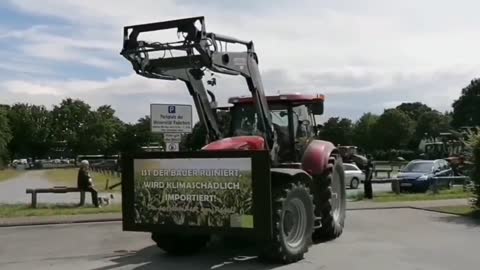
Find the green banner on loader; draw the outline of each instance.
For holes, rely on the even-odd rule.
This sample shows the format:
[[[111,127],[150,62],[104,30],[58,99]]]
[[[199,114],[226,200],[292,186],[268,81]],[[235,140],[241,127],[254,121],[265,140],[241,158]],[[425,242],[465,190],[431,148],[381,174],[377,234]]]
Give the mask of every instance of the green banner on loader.
[[[134,159],[134,220],[136,224],[152,224],[212,227],[248,228],[253,228],[252,187],[252,158],[178,158],[166,159]]]

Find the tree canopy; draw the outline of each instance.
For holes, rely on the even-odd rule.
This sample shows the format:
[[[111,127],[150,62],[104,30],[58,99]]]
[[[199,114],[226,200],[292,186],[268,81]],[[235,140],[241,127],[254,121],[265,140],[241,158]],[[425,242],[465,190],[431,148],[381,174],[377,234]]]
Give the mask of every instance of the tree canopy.
[[[441,132],[444,132],[450,129],[450,117],[443,114],[437,111],[429,111],[422,114],[418,119],[416,127],[415,136],[418,141],[425,136],[430,137],[435,137],[439,136]]]
[[[5,108],[0,107],[0,168],[2,168],[6,162],[8,158],[8,145],[11,141],[12,137],[11,131],[7,114],[7,109]]]
[[[352,143],[353,125],[351,120],[346,118],[330,117],[324,124],[322,129],[320,133],[320,137],[324,140],[330,141],[336,145],[340,144],[341,145],[351,145]]]
[[[395,109],[399,110],[405,113],[410,119],[414,121],[418,121],[418,120],[424,113],[434,111],[428,106],[420,102],[409,102],[411,103],[406,102],[408,103],[403,103],[397,106]]]
[[[354,125],[353,130],[353,140],[354,144],[368,151],[375,149],[376,145],[375,141],[372,140],[373,136],[373,128],[376,124],[378,120],[379,116],[371,113],[364,113]]]
[[[40,106],[23,103],[18,103],[8,108],[2,108],[0,118],[0,154],[7,153],[10,158],[45,158],[58,155],[71,156],[82,154],[104,154],[108,155],[126,151],[134,151],[150,143],[163,145],[162,136],[150,132],[150,120],[148,116],[139,119],[136,124],[128,124],[121,121],[115,114],[115,110],[109,105],[103,105],[95,109],[82,100],[68,98],[63,100],[51,110],[47,110],[44,106]],[[55,152],[55,149],[60,147],[66,150]]]
[[[8,116],[12,134],[12,139],[9,145],[10,152],[15,156],[21,156],[30,155],[34,157],[42,156],[48,152],[51,146],[52,138],[50,131],[52,124],[51,116],[48,110],[43,106],[39,106],[22,103],[17,103],[12,106],[8,112]]]
[[[461,90],[461,94],[459,98],[454,101],[452,105],[453,109],[452,118],[452,126],[457,128],[463,126],[480,126],[480,79],[476,78],[470,82],[470,84]]]
[[[373,136],[378,147],[383,150],[388,149],[399,149],[406,148],[414,133],[414,123],[412,119],[406,113],[401,110],[397,109],[387,109],[378,119],[373,128]]]
[[[21,103],[0,106],[0,158],[43,158],[60,152],[56,150],[59,146],[64,148],[63,155],[72,156],[80,154],[112,154],[140,150],[142,146],[153,145],[165,146],[162,135],[151,133],[149,116],[142,117],[135,123],[124,123],[117,117],[114,109],[107,104],[94,108],[80,99],[66,98],[49,110],[43,106]],[[365,111],[355,123],[350,119],[336,116],[328,118],[320,132],[321,139],[330,141],[337,145],[356,145],[370,152],[387,152],[393,149],[414,151],[418,149],[418,145],[425,136],[436,137],[442,132],[464,126],[480,125],[480,79],[474,79],[461,92],[461,96],[452,103],[453,111],[442,113],[421,102],[404,102],[393,108],[384,110],[380,115]],[[191,134],[184,135],[179,147],[184,150],[198,150],[206,143],[206,131],[200,123],[196,123]],[[220,110],[217,115],[220,129],[228,136],[229,126],[229,114]]]

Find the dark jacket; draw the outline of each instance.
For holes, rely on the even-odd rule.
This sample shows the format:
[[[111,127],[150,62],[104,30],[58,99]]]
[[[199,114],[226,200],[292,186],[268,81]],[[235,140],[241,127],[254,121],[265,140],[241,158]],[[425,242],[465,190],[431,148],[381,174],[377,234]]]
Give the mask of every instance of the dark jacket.
[[[91,178],[89,173],[87,169],[83,168],[80,168],[78,172],[77,181],[77,187],[81,189],[87,189],[92,186],[91,185],[90,178]]]

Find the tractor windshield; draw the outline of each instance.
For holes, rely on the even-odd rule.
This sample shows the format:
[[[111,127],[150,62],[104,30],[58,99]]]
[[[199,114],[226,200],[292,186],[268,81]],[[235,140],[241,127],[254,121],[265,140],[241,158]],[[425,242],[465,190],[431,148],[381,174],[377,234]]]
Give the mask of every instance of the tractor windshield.
[[[261,135],[261,125],[259,121],[260,120],[256,112],[255,107],[251,104],[244,104],[240,105],[236,105],[233,111],[232,124],[232,131],[234,136],[257,135]],[[289,137],[289,107],[286,105],[270,105],[270,110],[272,123],[277,132],[284,136]],[[308,125],[304,126],[300,125],[301,121],[311,121],[306,105],[301,105],[292,107],[292,113],[293,137],[303,137],[309,135]],[[307,130],[304,130],[306,126]]]
[[[260,120],[255,110],[254,106],[245,106],[235,106],[232,117],[232,131],[234,136],[250,136],[255,135],[262,136],[261,128],[259,120]]]
[[[293,106],[285,104],[269,104],[270,116],[276,135],[278,144],[280,148],[279,156],[288,159],[294,157],[294,149],[296,142],[301,142],[305,139],[309,138],[313,135],[311,113],[310,115],[307,106],[303,105]],[[239,104],[234,106],[232,117],[232,121],[231,132],[233,136],[262,136],[260,120],[257,114],[255,108],[252,104]]]
[[[254,106],[250,104],[244,105],[236,105],[234,111],[232,121],[233,136],[242,136],[261,135],[261,123],[258,121],[260,120],[257,114]],[[288,136],[288,128],[289,122],[288,115],[288,111],[287,107],[282,108],[274,108],[270,109],[272,120],[274,127],[279,127],[284,136]]]

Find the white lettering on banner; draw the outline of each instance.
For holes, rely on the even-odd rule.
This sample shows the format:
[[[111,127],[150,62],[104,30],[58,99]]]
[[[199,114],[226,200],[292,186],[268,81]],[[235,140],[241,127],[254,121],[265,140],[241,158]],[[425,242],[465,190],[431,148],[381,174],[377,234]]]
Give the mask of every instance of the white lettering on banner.
[[[216,190],[240,190],[240,182],[166,182],[148,181],[144,181],[144,187],[152,189],[165,189],[163,188],[172,189],[195,189]]]
[[[144,169],[140,172],[142,176],[158,176],[183,177],[202,176],[213,177],[241,177],[240,170],[232,169],[152,169],[150,170]]]
[[[165,200],[170,201],[202,201],[211,202],[215,201],[216,196],[215,195],[195,194],[165,194]]]

